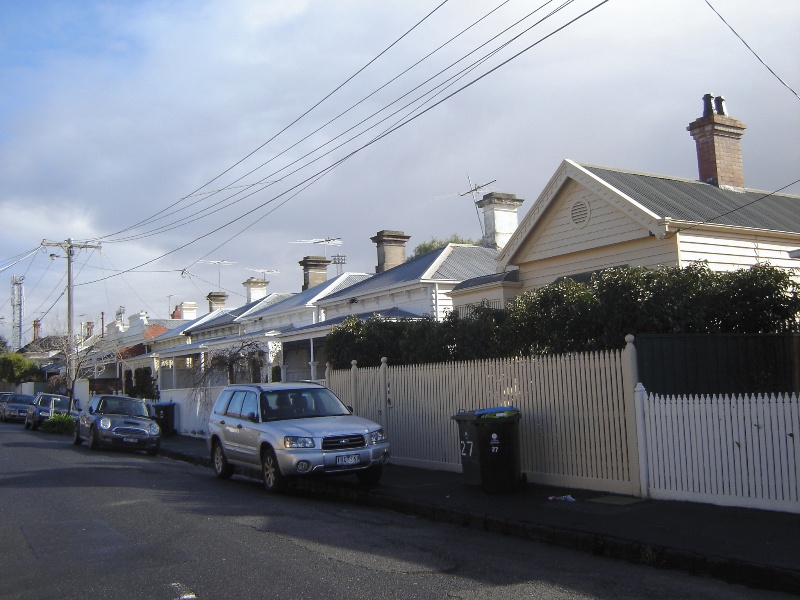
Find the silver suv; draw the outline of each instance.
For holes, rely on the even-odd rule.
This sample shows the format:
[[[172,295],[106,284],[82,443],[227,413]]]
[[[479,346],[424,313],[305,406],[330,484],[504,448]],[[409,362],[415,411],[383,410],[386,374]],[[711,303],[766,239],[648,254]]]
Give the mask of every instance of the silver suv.
[[[233,475],[236,466],[261,470],[266,490],[275,492],[283,489],[289,479],[316,473],[333,474],[355,473],[363,483],[375,483],[380,479],[383,465],[389,461],[390,446],[379,424],[356,416],[327,388],[317,383],[291,383],[232,385],[222,391],[209,418],[207,442],[216,476],[227,480]]]

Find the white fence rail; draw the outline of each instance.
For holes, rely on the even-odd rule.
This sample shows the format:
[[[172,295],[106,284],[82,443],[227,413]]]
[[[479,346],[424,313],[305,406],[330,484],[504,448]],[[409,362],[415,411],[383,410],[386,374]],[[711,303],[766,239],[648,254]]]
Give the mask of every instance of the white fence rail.
[[[649,497],[660,499],[686,500],[800,513],[799,483],[800,479],[800,406],[797,395],[741,396],[669,396],[647,395],[643,387],[637,386],[637,409],[640,413],[640,436],[646,448],[646,461],[642,461],[642,482]]]

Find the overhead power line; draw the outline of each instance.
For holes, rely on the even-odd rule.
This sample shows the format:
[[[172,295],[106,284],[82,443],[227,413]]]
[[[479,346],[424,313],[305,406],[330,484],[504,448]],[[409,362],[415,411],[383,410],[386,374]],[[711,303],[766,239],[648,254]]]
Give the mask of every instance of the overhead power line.
[[[421,111],[402,120],[336,161],[262,204],[257,208],[262,208],[291,192],[325,175],[366,148],[401,128],[445,102],[524,54],[556,34],[583,18],[611,0],[603,0],[510,57]],[[138,269],[186,248],[235,223],[246,217],[253,217],[253,211],[249,211],[178,247],[152,259],[129,269],[129,271]],[[84,285],[101,281],[117,276],[118,274],[91,281],[85,282]],[[567,6],[572,0],[563,4]],[[244,228],[249,228],[253,223]],[[289,200],[285,199],[282,204]]]
[[[182,202],[200,191],[230,171],[270,143],[318,107],[360,74],[418,27],[449,1],[444,0],[403,34],[339,85],[266,141],[222,172],[179,200],[174,204],[143,220],[138,223],[117,232],[102,237],[110,237],[148,223],[152,219],[170,210]]]
[[[275,171],[268,174],[260,181],[253,184],[250,189],[257,188],[250,193],[241,195],[248,190],[240,190],[216,205],[197,211],[190,217],[182,218],[152,230],[106,242],[120,242],[131,241],[169,231],[192,223],[231,207],[274,184],[282,181],[327,156],[418,103],[423,103],[411,112],[417,111],[436,96],[538,25],[573,3],[576,0],[567,0],[548,14],[513,37],[474,61],[456,73],[371,125],[325,152],[284,174],[278,180],[271,180],[289,168],[302,162],[349,133],[355,130],[454,67],[476,52],[537,13],[554,0],[548,0],[540,6],[434,74],[394,100],[328,140]],[[272,161],[274,157],[233,182],[236,183]],[[490,13],[486,15],[462,31],[462,33],[484,18]],[[409,118],[409,114],[401,118],[398,122]],[[300,141],[289,147],[294,148]],[[428,101],[424,98],[433,95]]]
[[[724,18],[714,7],[708,0],[704,0],[711,9],[734,34],[747,48],[768,71],[785,87],[800,100],[800,95],[783,80],[752,48],[738,33]]]

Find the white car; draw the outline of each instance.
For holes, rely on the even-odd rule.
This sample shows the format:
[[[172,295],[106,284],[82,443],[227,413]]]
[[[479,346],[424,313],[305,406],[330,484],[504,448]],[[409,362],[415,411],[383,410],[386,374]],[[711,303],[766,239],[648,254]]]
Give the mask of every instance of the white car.
[[[390,445],[380,424],[355,416],[329,389],[319,384],[301,382],[295,383],[231,385],[222,391],[209,418],[207,442],[216,476],[224,479],[231,478],[237,466],[250,470],[260,469],[266,489],[273,492],[283,489],[289,479],[316,474],[354,474],[364,483],[376,483],[381,477],[383,465],[389,461]]]

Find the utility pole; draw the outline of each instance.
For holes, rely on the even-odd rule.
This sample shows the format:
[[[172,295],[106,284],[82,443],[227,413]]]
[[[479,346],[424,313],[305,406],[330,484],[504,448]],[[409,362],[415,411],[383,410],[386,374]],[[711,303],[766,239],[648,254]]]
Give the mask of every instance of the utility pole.
[[[22,330],[24,311],[24,287],[23,289],[24,276],[12,276],[11,280],[12,288],[11,302],[12,308],[12,333],[11,348],[15,351],[21,349],[23,345],[23,328]]]
[[[63,242],[50,242],[43,240],[40,246],[47,247],[58,247],[63,249],[66,253],[67,265],[67,290],[66,290],[67,302],[67,374],[70,385],[69,396],[74,402],[74,388],[77,377],[75,370],[75,356],[74,347],[75,343],[73,330],[74,304],[73,297],[74,293],[73,268],[75,249],[99,249],[102,247],[98,244],[82,244],[76,243],[70,238]],[[50,258],[54,260],[60,256],[54,254],[50,254]]]

